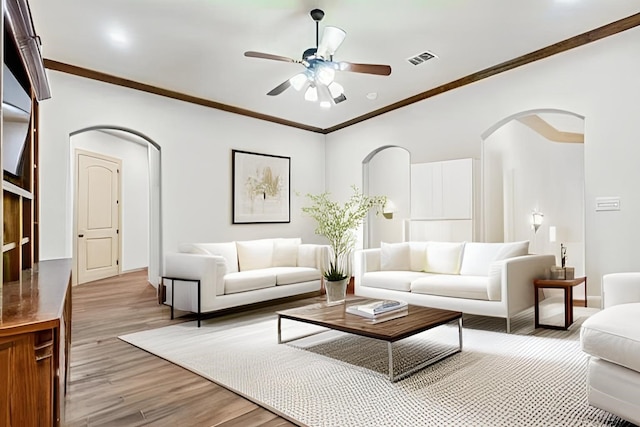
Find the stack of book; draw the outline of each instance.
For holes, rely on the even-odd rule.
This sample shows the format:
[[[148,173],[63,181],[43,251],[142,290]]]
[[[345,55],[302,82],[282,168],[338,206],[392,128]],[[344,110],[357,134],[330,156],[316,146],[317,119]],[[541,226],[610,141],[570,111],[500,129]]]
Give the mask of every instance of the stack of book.
[[[399,317],[396,315],[405,315],[407,312],[407,302],[390,300],[381,300],[359,305],[351,305],[346,308],[346,312],[371,319],[385,318],[390,317]]]

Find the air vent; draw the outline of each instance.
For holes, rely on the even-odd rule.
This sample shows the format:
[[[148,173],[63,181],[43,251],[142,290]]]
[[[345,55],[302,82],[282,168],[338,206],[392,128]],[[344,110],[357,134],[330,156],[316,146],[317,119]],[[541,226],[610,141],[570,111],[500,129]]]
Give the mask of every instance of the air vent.
[[[415,65],[419,65],[433,58],[437,58],[437,56],[430,52],[426,51],[424,52],[419,54],[412,57],[406,59],[412,64]]]

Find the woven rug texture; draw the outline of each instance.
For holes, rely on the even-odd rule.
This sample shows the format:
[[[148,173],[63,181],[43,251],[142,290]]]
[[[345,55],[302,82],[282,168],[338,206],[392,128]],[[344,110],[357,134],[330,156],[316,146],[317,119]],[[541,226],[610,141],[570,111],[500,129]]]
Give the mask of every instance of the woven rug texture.
[[[121,336],[123,340],[222,385],[300,425],[317,426],[632,426],[615,416],[588,405],[586,381],[587,356],[579,349],[579,326],[585,318],[578,318],[569,331],[533,330],[533,313],[528,310],[512,321],[513,334],[504,333],[504,320],[465,315],[463,332],[464,346],[462,351],[395,383],[388,381],[387,343],[334,331],[328,331],[288,344],[277,344],[277,322],[274,315],[257,319],[237,319],[232,323],[206,320],[200,329],[192,322]],[[457,344],[457,324],[451,323],[394,344],[395,369],[403,370],[428,359],[444,348]],[[291,338],[322,329],[311,325],[283,319],[283,339]]]

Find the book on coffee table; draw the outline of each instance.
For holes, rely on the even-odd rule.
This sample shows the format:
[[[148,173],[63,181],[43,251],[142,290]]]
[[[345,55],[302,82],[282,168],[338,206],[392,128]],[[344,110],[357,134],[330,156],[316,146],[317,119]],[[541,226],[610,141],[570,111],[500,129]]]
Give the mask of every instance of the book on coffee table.
[[[403,301],[382,300],[365,304],[348,306],[346,309],[347,313],[353,314],[373,319],[386,315],[404,310],[406,310],[408,303]]]

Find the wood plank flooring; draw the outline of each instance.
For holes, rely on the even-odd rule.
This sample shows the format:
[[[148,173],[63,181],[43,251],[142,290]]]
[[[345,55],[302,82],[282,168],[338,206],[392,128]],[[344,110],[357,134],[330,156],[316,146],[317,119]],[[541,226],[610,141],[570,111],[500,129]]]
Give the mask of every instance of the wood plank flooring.
[[[155,289],[147,283],[147,271],[140,271],[75,287],[72,291],[73,305],[71,362],[69,387],[66,395],[63,426],[87,426],[259,426],[270,427],[295,425],[288,421],[233,393],[193,373],[119,340],[117,336],[137,331],[156,328],[183,321],[186,319],[170,320],[170,307],[158,304]]]

